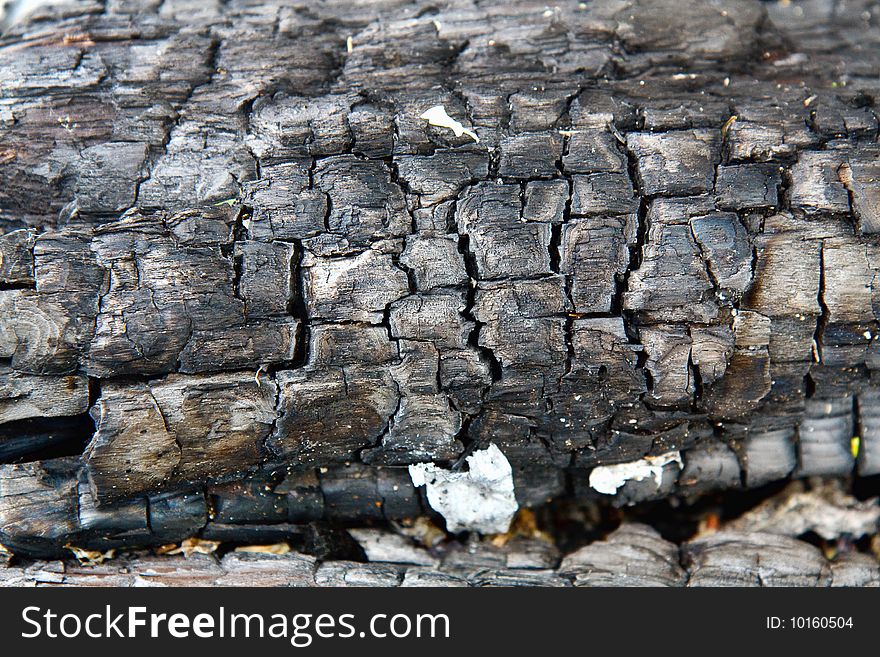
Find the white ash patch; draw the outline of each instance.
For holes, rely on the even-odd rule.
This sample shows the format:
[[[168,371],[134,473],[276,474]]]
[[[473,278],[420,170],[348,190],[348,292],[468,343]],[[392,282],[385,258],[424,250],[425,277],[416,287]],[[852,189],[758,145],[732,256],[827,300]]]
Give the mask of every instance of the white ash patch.
[[[431,125],[451,129],[457,138],[465,134],[478,143],[479,138],[474,131],[466,128],[459,122],[449,116],[446,111],[444,105],[437,105],[427,110],[421,114],[419,118],[427,121]]]
[[[589,478],[589,484],[595,490],[601,493],[611,495],[616,494],[617,490],[631,480],[641,481],[652,477],[658,489],[662,481],[663,466],[676,461],[681,469],[683,465],[679,451],[672,451],[656,456],[648,456],[637,461],[605,466],[599,466],[593,469]]]
[[[429,505],[445,518],[448,531],[455,532],[469,530],[486,534],[506,532],[518,509],[514,493],[512,469],[505,455],[492,443],[486,449],[474,451],[466,460],[468,470],[459,472],[443,469],[432,463],[409,465],[409,473],[415,487],[425,486]]]

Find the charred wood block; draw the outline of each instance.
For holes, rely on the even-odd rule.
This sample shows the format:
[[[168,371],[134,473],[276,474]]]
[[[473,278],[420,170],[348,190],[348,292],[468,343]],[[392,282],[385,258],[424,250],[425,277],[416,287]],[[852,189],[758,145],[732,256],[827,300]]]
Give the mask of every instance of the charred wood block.
[[[459,250],[459,241],[456,235],[427,235],[417,234],[406,238],[406,247],[400,256],[400,263],[413,273],[417,288],[421,291],[428,291],[437,287],[465,286],[469,281],[463,257]]]
[[[641,266],[631,273],[623,300],[624,309],[643,314],[649,321],[690,321],[702,323],[712,323],[718,316],[718,307],[713,286],[700,254],[700,249],[689,226],[659,223],[649,226],[646,244],[642,248]]]
[[[500,151],[499,174],[504,177],[523,179],[550,177],[557,173],[557,161],[562,157],[563,139],[558,133],[521,133],[502,138],[500,145]]]
[[[334,520],[346,522],[369,520],[379,520],[383,518],[383,498],[378,486],[374,469],[356,464],[346,465],[321,474],[321,487],[324,494],[325,506],[327,517]]]
[[[621,217],[594,217],[572,220],[562,227],[561,234],[559,271],[570,277],[570,293],[575,312],[582,313],[610,312],[616,297],[619,277],[626,271],[630,260],[629,247],[635,243],[634,216]]]
[[[558,572],[562,575],[573,577],[575,586],[682,586],[687,578],[680,566],[677,546],[662,539],[656,531],[644,525],[628,524],[615,531],[605,541],[597,541],[566,556],[561,562]]]
[[[477,273],[481,279],[490,279],[510,277],[524,277],[551,273],[550,245],[551,239],[551,227],[548,223],[524,221],[520,199],[520,189],[518,185],[498,185],[482,183],[466,190],[457,204],[456,219],[459,234],[469,234],[469,245],[475,261]]]
[[[248,183],[244,186],[244,202],[254,210],[248,230],[251,237],[257,240],[276,239],[280,240],[305,239],[319,234],[325,227],[328,199],[326,194],[309,186],[309,163],[305,161],[293,161],[269,165],[263,168],[259,179]]]
[[[121,536],[132,542],[142,541],[148,543],[151,531],[148,522],[147,498],[133,498],[109,505],[97,506],[84,472],[79,474],[78,493],[78,521],[80,530],[84,533],[84,538],[94,538],[113,539]]]
[[[310,339],[309,348],[310,364],[316,367],[342,367],[367,363],[373,365],[384,365],[389,366],[398,362],[400,355],[400,342],[391,341],[387,327],[361,324],[328,323],[314,326],[310,331]]]
[[[465,347],[474,325],[462,316],[461,311],[465,304],[464,294],[457,294],[436,293],[434,294],[410,296],[390,305],[389,325],[392,337],[401,339],[431,342],[439,348],[460,349]]]
[[[439,149],[429,156],[401,155],[394,159],[400,178],[405,184],[408,190],[418,195],[420,203],[427,206],[456,198],[463,187],[470,183],[485,179],[488,175],[488,155],[483,152],[472,152],[449,149]]]
[[[77,208],[82,213],[111,213],[122,212],[134,205],[138,191],[138,184],[144,177],[144,166],[146,162],[148,147],[146,143],[126,142],[112,142],[84,148],[80,155],[83,161],[75,189]]]
[[[291,522],[298,523],[321,519],[324,514],[324,499],[316,473],[312,470],[307,470],[303,472],[293,472],[286,475],[283,480],[272,489],[275,494],[286,496],[287,519]]]
[[[872,255],[852,237],[834,237],[823,241],[822,257],[823,287],[822,301],[824,305],[825,317],[820,352],[822,363],[829,366],[844,367],[869,361],[868,351],[872,349],[874,334],[878,332],[874,315]]]
[[[406,273],[394,266],[391,256],[370,249],[356,256],[329,258],[307,254],[303,261],[303,277],[307,309],[310,318],[331,321],[353,321],[380,324],[382,319],[382,313],[389,304],[407,295],[409,288]]]
[[[567,150],[562,159],[564,169],[566,173],[590,173],[602,171],[625,172],[627,165],[626,157],[619,144],[612,133],[607,130],[585,130],[573,130],[568,142]]]
[[[238,281],[238,295],[244,302],[244,311],[247,318],[262,318],[287,314],[293,301],[296,287],[296,276],[292,264],[297,256],[296,251],[291,245],[279,242],[266,243],[251,241],[240,241],[235,244],[235,258],[239,264]]]
[[[838,172],[845,161],[845,153],[834,149],[826,151],[806,151],[799,154],[798,161],[791,169],[792,183],[790,194],[792,207],[807,214],[822,212],[835,213],[849,213],[849,200],[846,188],[839,178]]]
[[[250,150],[260,158],[271,161],[311,155],[330,155],[344,151],[350,144],[350,136],[344,122],[349,106],[344,96],[329,95],[321,98],[317,103],[310,102],[304,97],[281,93],[271,97],[264,97],[254,103],[247,142]]]
[[[95,329],[94,316],[97,310],[93,301],[87,301],[82,312],[70,295],[65,293],[41,295],[26,289],[0,290],[0,358],[8,359],[13,369],[26,374],[74,374]]]
[[[778,429],[773,431],[757,432],[749,436],[746,442],[744,452],[744,465],[746,486],[755,487],[787,476],[793,471],[797,464],[797,457],[795,452],[794,431],[789,429]]]
[[[194,536],[208,522],[208,509],[204,493],[200,491],[187,491],[179,493],[165,493],[148,497],[149,528],[159,542],[169,543],[184,537]]]
[[[98,376],[110,376],[124,374],[156,374],[174,371],[176,362],[193,329],[211,330],[244,323],[244,304],[233,295],[232,283],[234,275],[232,262],[222,254],[219,247],[179,246],[152,217],[133,214],[118,222],[109,224],[98,232],[92,245],[98,264],[105,268],[110,284],[101,296],[100,309],[86,367]]]
[[[325,220],[328,232],[342,234],[351,244],[365,244],[373,238],[402,236],[409,232],[410,219],[406,211],[404,197],[400,187],[391,180],[391,172],[382,162],[370,161],[348,156],[338,156],[321,160],[316,166],[314,173],[315,187],[328,195],[329,210]]]
[[[816,547],[792,538],[770,534],[728,534],[720,532],[687,544],[683,551],[690,574],[688,586],[829,586],[831,582],[831,569]]]
[[[514,132],[536,131],[547,130],[553,127],[567,107],[567,99],[565,94],[562,90],[558,89],[522,89],[511,95],[509,100],[511,128]]]
[[[149,178],[140,185],[138,191],[138,203],[140,207],[176,210],[199,205],[207,205],[235,198],[239,192],[239,183],[255,178],[255,163],[237,133],[218,126],[214,128],[194,120],[185,120],[178,125],[166,146],[166,151],[151,170]]]
[[[445,461],[453,459],[462,452],[463,446],[457,437],[462,427],[462,414],[451,407],[450,400],[443,394],[407,394],[401,397],[397,410],[389,422],[387,432],[382,438],[380,446],[364,451],[362,458],[368,464],[398,465],[426,461]]]
[[[348,124],[354,140],[353,148],[354,152],[370,158],[390,157],[393,153],[394,139],[394,123],[390,113],[375,105],[364,104],[353,108],[348,117]]]
[[[227,203],[171,213],[162,213],[154,216],[165,225],[179,245],[194,246],[217,246],[229,248],[235,240],[239,217],[239,208],[234,207]],[[241,219],[243,224],[247,215],[243,215]]]
[[[853,405],[850,396],[832,400],[813,399],[807,400],[805,416],[798,429],[799,437],[799,472],[804,475],[836,475],[841,476],[849,474],[854,468],[854,457],[851,452],[851,441],[853,434]]]
[[[0,426],[4,423],[27,418],[72,416],[87,412],[89,405],[89,388],[88,379],[83,376],[36,376],[20,373],[7,368],[0,368]]]
[[[211,521],[218,524],[251,524],[258,525],[284,521],[289,517],[286,497],[274,493],[274,477],[269,473],[259,473],[244,480],[229,483],[209,485],[207,489],[207,496],[211,510]]]
[[[359,450],[374,443],[381,437],[400,401],[398,386],[385,366],[357,366],[349,367],[330,367],[312,370],[295,370],[279,372],[277,379],[280,417],[266,444],[273,454],[286,461],[296,464],[318,465],[344,462],[352,459]]]
[[[275,421],[276,383],[271,379],[258,380],[252,375],[221,375],[208,376],[175,375],[133,388],[125,385],[105,386],[97,406],[93,410],[98,429],[84,456],[94,494],[103,500],[159,490],[165,484],[201,481],[236,470],[245,471],[265,458],[263,443],[269,436]]]
[[[789,159],[800,150],[819,144],[820,137],[807,127],[808,109],[800,102],[792,98],[763,102],[743,98],[736,108],[736,118],[728,127],[725,141],[728,158],[733,161],[751,160],[760,162]]]
[[[572,192],[571,213],[575,216],[580,216],[616,214],[635,214],[638,209],[638,203],[633,191],[630,179],[625,173],[620,172],[602,173],[572,176],[573,187]]]
[[[678,483],[682,491],[691,491],[697,493],[709,490],[738,488],[741,481],[741,470],[739,462],[734,451],[726,445],[710,443],[687,451],[685,466],[680,475]]]
[[[184,349],[180,352],[178,370],[183,373],[201,373],[266,367],[275,364],[284,364],[294,360],[299,349],[299,320],[289,317],[280,317],[275,319],[252,322],[234,327],[193,331]]]
[[[538,180],[527,182],[525,190],[522,215],[526,221],[536,221],[544,223],[559,224],[564,223],[566,208],[569,203],[570,194],[568,181],[562,180]]]
[[[742,165],[718,166],[717,171],[715,185],[716,198],[719,206],[725,209],[738,209],[769,208],[776,207],[778,203],[778,188],[782,183],[780,167],[769,164],[746,164]]]
[[[638,178],[641,192],[646,195],[684,195],[704,193],[712,190],[714,179],[714,165],[719,160],[720,134],[710,130],[691,130],[664,134],[646,133],[634,133],[627,135],[627,148],[633,152],[638,164]]]
[[[738,296],[747,290],[752,279],[751,263],[752,255],[747,234],[737,216],[731,213],[716,213],[691,218],[690,223],[694,237],[707,258],[709,274],[719,287],[730,290]]]
[[[29,463],[17,465],[0,465],[0,515],[4,519],[0,531],[0,542],[11,549],[42,556],[57,553],[59,543],[69,540],[79,529],[77,511],[78,500],[77,463],[75,458],[44,463]]]
[[[562,278],[557,276],[530,281],[502,281],[481,283],[477,290],[474,305],[474,318],[484,326],[479,333],[479,344],[491,350],[502,366],[519,365],[530,365],[551,367],[564,365],[567,353],[564,334],[565,322],[561,317],[571,306],[564,292]]]

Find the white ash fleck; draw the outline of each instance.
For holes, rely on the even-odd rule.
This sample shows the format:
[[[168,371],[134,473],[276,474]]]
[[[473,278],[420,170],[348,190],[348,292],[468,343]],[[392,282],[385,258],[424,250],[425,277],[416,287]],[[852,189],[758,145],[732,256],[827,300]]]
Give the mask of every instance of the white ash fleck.
[[[476,142],[479,142],[479,138],[474,131],[466,128],[459,122],[449,116],[446,111],[444,105],[437,105],[427,110],[421,114],[419,118],[427,121],[431,125],[451,129],[456,137],[467,135]]]
[[[518,509],[514,493],[512,469],[508,460],[497,446],[490,444],[486,449],[474,451],[466,460],[468,470],[459,472],[443,469],[432,463],[423,463],[408,466],[411,479],[416,487],[425,486],[429,505],[445,518],[448,531],[455,532],[470,530],[486,534],[506,532]]]
[[[673,462],[677,462],[680,468],[683,467],[680,452],[676,451],[671,451],[657,456],[648,456],[637,461],[597,467],[592,470],[589,479],[590,486],[598,492],[610,495],[616,494],[617,490],[631,480],[641,481],[652,477],[658,489],[661,483],[664,466]]]

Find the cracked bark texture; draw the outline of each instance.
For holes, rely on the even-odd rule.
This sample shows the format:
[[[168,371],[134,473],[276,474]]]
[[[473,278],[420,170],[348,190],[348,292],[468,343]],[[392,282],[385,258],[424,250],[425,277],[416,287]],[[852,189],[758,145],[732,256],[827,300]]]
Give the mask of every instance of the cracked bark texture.
[[[586,484],[591,468],[679,450],[659,481],[629,481],[613,499],[614,504],[763,484],[794,476],[880,474],[880,387],[876,384],[880,303],[880,190],[875,99],[880,85],[880,11],[876,3],[628,0],[561,4],[385,1],[361,5],[107,0],[43,8],[0,39],[0,467],[0,542],[22,554],[57,555],[65,544],[146,545],[214,531],[272,533],[318,518],[355,523],[404,518],[426,512],[403,467],[416,462],[460,463],[470,451],[494,442],[512,462],[518,503],[530,507],[560,495],[604,498]],[[479,137],[478,141],[418,118],[437,104]]]

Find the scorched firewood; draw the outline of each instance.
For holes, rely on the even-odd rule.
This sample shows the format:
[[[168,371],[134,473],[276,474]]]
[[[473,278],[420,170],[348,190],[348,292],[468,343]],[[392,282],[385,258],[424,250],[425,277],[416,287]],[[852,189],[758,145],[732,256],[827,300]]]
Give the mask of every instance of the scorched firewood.
[[[438,513],[451,531],[504,532],[517,510],[564,496],[623,504],[815,475],[842,477],[880,474],[880,342],[880,152],[875,104],[880,66],[880,34],[875,3],[643,0],[546,3],[392,2],[249,3],[108,2],[46,7],[8,28],[0,43],[0,465],[0,543],[23,554],[58,555],[68,545],[149,546],[201,533],[207,539],[276,538],[314,521],[357,525]],[[695,545],[688,553],[709,581],[709,553]]]

